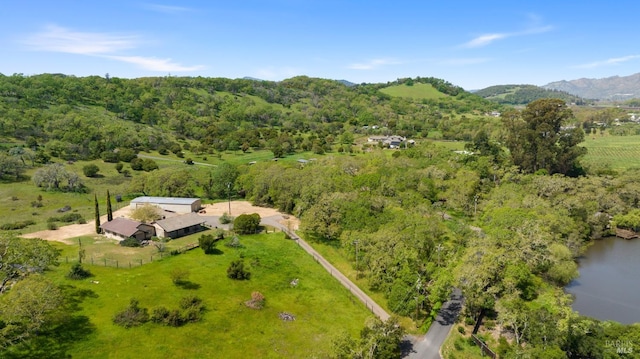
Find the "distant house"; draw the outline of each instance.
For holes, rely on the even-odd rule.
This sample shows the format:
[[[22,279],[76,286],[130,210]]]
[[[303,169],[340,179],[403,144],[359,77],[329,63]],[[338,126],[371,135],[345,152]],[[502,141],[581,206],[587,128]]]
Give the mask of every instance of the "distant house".
[[[129,238],[134,238],[140,241],[150,239],[156,233],[153,225],[143,223],[129,219],[119,217],[112,220],[101,225],[102,232],[106,236],[120,241]]]
[[[202,217],[195,213],[189,213],[156,221],[153,224],[157,236],[161,238],[170,238],[174,239],[201,231],[205,229],[202,225],[207,221]]]
[[[390,135],[392,136],[372,136],[368,137],[367,141],[370,143],[381,143],[389,147],[390,148],[399,148],[400,146],[406,139],[405,137],[394,135]]]
[[[198,198],[185,198],[163,197],[137,197],[130,202],[131,209],[135,209],[141,206],[148,205],[154,205],[166,211],[178,213],[187,213],[196,212],[201,209],[201,200]]]

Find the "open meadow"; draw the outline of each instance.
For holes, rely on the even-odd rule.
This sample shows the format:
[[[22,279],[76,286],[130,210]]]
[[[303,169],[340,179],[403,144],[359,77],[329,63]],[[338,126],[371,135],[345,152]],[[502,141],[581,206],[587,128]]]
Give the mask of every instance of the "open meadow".
[[[77,254],[78,246],[55,243],[62,251],[62,264],[46,275],[75,297],[74,328],[53,328],[65,330],[65,334],[41,336],[29,353],[32,357],[57,355],[78,358],[205,358],[209,357],[232,358],[292,358],[327,357],[330,353],[332,339],[338,334],[347,332],[355,337],[371,313],[294,242],[286,239],[281,232],[240,237],[241,248],[230,248],[219,242],[217,254],[206,255],[199,248],[129,269],[86,265],[94,276],[86,280],[76,281],[64,278],[70,267],[63,259]],[[150,322],[127,329],[114,325],[112,319],[116,313],[125,309],[131,298],[137,299],[140,306],[152,311],[156,307],[176,308],[181,298],[190,295],[200,297],[207,308],[201,322],[185,324],[181,327],[172,327]],[[230,261],[243,259],[251,274],[250,280],[241,281],[229,279],[226,274]],[[267,299],[263,309],[251,309],[244,304],[256,290]],[[172,272],[177,269],[189,272],[187,278],[180,286],[172,283]],[[294,321],[282,321],[278,315],[285,312],[295,316]],[[87,251],[99,244],[85,240]],[[14,351],[9,357],[24,357],[24,352]],[[195,234],[183,241],[197,241]],[[297,285],[290,284],[297,279]]]

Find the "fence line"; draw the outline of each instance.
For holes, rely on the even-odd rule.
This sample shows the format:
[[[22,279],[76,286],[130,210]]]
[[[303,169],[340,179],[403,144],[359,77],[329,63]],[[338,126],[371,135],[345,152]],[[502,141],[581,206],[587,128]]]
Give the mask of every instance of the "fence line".
[[[471,335],[474,341],[481,349],[483,355],[486,355],[494,359],[497,357],[496,353],[491,350],[487,345],[474,334]]]
[[[87,264],[97,266],[120,268],[131,268],[145,264],[151,263],[169,256],[178,255],[199,247],[199,243],[191,243],[181,247],[164,252],[158,252],[150,254],[148,261],[140,258],[122,261],[108,258],[95,258],[92,256],[83,260],[83,264]],[[78,257],[72,257],[66,256],[64,260],[67,263],[71,263],[78,262]]]

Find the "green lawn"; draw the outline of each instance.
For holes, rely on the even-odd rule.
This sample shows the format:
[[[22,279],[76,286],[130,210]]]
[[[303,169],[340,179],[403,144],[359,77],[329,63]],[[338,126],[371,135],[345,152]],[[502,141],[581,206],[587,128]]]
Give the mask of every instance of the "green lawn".
[[[371,313],[309,256],[292,241],[284,239],[282,234],[241,236],[242,249],[231,249],[219,244],[222,254],[206,255],[199,249],[131,269],[119,269],[97,266],[87,266],[94,275],[90,280],[74,281],[63,278],[70,265],[65,263],[47,275],[61,284],[74,287],[70,290],[81,294],[77,321],[85,323],[79,340],[71,332],[65,340],[40,343],[39,350],[47,354],[62,350],[72,358],[294,358],[326,357],[330,354],[331,340],[336,334],[346,331],[355,337]],[[160,305],[176,309],[180,298],[190,294],[203,298],[207,310],[202,321],[177,328],[148,323],[140,327],[125,329],[112,324],[112,317],[127,306],[131,297],[138,299],[141,307],[152,309]],[[252,275],[249,281],[234,281],[226,277],[226,269],[231,261],[243,257]],[[177,288],[171,281],[170,272],[176,268],[189,269],[192,289]],[[260,311],[248,308],[242,303],[249,299],[253,291],[260,291],[266,297],[266,307]],[[296,316],[296,321],[284,322],[278,316],[279,312],[287,312]],[[59,245],[66,248],[64,253],[73,253],[73,247]],[[290,281],[299,278],[299,284],[292,288]]]
[[[615,170],[624,170],[633,167],[640,167],[640,135],[626,136],[611,136],[606,133],[603,135],[590,135],[586,136],[585,140],[581,145],[587,148],[588,152],[583,160],[585,164],[589,165],[602,167],[604,165],[608,165]]]
[[[442,93],[437,90],[430,84],[416,83],[411,86],[407,86],[406,84],[392,86],[381,89],[380,91],[391,96],[398,97],[406,97],[416,99],[435,99],[440,98],[447,97],[447,95]]]

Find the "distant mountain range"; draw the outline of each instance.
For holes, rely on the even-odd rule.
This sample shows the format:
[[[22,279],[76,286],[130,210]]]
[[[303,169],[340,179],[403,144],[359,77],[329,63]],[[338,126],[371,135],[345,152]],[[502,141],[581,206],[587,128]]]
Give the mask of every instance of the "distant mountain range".
[[[622,101],[634,98],[640,98],[640,72],[629,76],[616,76],[599,79],[590,79],[584,78],[568,81],[559,81],[550,83],[541,87],[546,89],[562,91],[584,98],[593,99]]]

